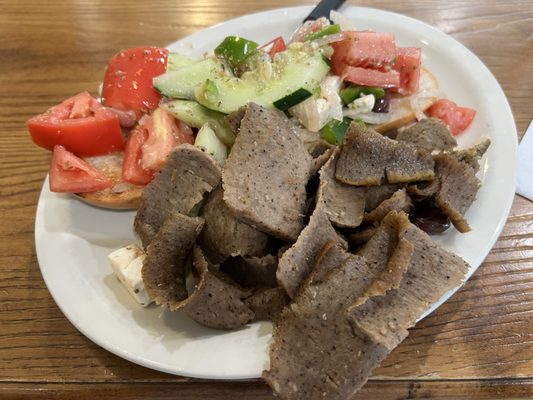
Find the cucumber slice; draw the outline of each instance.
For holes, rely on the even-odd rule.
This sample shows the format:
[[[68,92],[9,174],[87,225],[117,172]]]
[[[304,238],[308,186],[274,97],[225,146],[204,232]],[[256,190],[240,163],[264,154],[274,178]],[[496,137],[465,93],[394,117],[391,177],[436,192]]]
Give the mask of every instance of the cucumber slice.
[[[174,71],[182,67],[187,66],[193,64],[197,62],[196,60],[188,56],[178,53],[169,53],[168,56],[167,67],[166,71]]]
[[[312,96],[312,93],[305,89],[301,88],[291,94],[280,99],[274,102],[273,105],[281,111],[285,111]]]
[[[208,109],[194,101],[184,100],[175,100],[161,105],[165,110],[175,117],[193,128],[201,128],[204,124],[209,123],[210,127],[214,130],[218,138],[226,145],[230,147],[232,146],[235,140],[235,135],[229,126],[223,114]]]
[[[170,98],[180,98],[193,100],[196,87],[212,77],[220,75],[224,77],[225,73],[220,61],[214,58],[207,58],[192,64],[185,65],[175,70],[169,71],[153,79],[154,88],[163,95]]]
[[[218,162],[222,167],[227,157],[227,149],[225,145],[221,142],[215,133],[215,131],[210,127],[209,123],[205,123],[198,132],[195,140],[194,145],[202,149],[212,155]]]
[[[226,114],[237,110],[249,102],[253,102],[268,108],[274,108],[274,102],[292,93],[301,88],[313,93],[319,88],[320,83],[329,71],[329,67],[323,60],[320,51],[309,47],[301,49],[290,48],[276,56],[272,63],[271,74],[267,79],[258,69],[243,74],[240,78],[217,75],[209,77],[209,81],[205,82],[196,89],[195,93],[197,101],[206,107]]]

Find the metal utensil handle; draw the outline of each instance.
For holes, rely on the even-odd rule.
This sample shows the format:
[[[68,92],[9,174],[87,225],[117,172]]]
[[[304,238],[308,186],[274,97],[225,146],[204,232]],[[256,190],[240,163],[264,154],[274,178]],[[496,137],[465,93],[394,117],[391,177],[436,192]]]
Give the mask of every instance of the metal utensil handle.
[[[311,20],[315,20],[321,17],[329,18],[329,14],[331,10],[337,10],[346,0],[322,0],[303,21],[304,22]]]

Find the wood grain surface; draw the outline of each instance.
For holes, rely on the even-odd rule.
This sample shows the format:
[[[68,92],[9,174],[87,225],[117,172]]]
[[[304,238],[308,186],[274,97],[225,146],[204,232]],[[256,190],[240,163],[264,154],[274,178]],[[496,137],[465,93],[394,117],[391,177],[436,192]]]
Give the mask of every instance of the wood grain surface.
[[[162,46],[203,28],[246,13],[290,5],[307,4],[307,1],[249,0],[130,1],[124,0],[12,1],[0,0],[0,210],[2,217],[0,225],[0,399],[97,399],[101,398],[132,399],[271,399],[271,392],[262,381],[232,382],[206,381],[169,375],[144,368],[121,359],[100,348],[80,334],[59,311],[45,286],[37,263],[34,246],[34,219],[39,193],[50,162],[50,154],[32,144],[24,125],[28,118],[80,91],[96,92],[108,58],[120,49],[148,44]],[[439,309],[412,329],[409,338],[390,355],[355,399],[478,399],[533,398],[533,203],[516,195],[510,216],[498,241],[480,268],[461,290]],[[362,0],[356,4],[403,13],[433,25],[457,39],[479,56],[500,82],[510,102],[520,138],[533,115],[533,2],[529,0],[499,1]]]

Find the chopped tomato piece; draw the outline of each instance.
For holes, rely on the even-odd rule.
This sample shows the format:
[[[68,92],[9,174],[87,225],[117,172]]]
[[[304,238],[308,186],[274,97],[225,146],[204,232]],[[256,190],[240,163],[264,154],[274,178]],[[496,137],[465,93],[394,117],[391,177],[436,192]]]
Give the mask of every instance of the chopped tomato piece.
[[[368,68],[354,67],[346,65],[342,70],[341,75],[344,80],[360,85],[386,88],[399,87],[400,83],[400,76],[398,72],[393,70],[386,72]]]
[[[123,110],[132,110],[140,112],[156,109],[161,99],[161,95],[154,90],[152,82],[154,77],[163,74],[166,70],[168,55],[168,50],[163,48],[153,47],[148,47],[144,48],[135,48],[124,50],[112,57],[107,66],[102,89],[102,104]]]
[[[271,59],[275,56],[274,55],[285,50],[286,49],[286,45],[283,38],[280,36],[262,46],[261,49],[270,47],[271,48],[267,51]]]
[[[159,108],[150,116],[145,117],[143,123],[148,132],[148,137],[146,141],[142,146],[142,158],[141,165],[146,170],[151,170],[155,171],[159,170],[166,160],[167,156],[171,152],[173,148],[182,143],[194,144],[194,139],[191,128],[184,124],[177,125],[175,119],[167,112],[163,108]],[[184,126],[190,130],[187,132]]]
[[[428,116],[437,118],[443,121],[449,128],[454,137],[462,132],[470,125],[476,114],[476,110],[466,107],[459,106],[452,101],[445,99],[440,99],[431,106],[426,112]]]
[[[80,193],[98,191],[112,186],[114,182],[88,163],[67,150],[62,145],[56,145],[53,150],[53,154],[49,172],[50,191],[55,192]]]
[[[71,152],[81,157],[102,155],[122,150],[124,143],[118,117],[99,103],[88,92],[82,92],[53,107],[43,114],[38,115],[27,121],[27,126],[34,143],[49,150],[53,150],[56,145],[61,145]]]
[[[125,182],[140,185],[146,185],[153,179],[154,171],[146,170],[141,166],[142,154],[142,147],[148,138],[148,131],[144,127],[139,125],[131,131],[126,143],[122,167],[122,177]]]
[[[343,31],[344,40],[332,44],[334,51],[332,58],[332,66],[334,71],[340,69],[341,64],[346,64],[353,67],[371,68],[380,69],[390,67],[396,55],[396,50],[395,39],[393,35],[384,33],[369,31]]]
[[[415,93],[418,91],[419,81],[420,76],[421,54],[420,48],[410,47],[406,47],[402,48],[398,48],[394,65],[392,68],[400,73],[400,87],[398,88],[398,92],[405,95]]]
[[[139,125],[132,131],[126,143],[125,153],[123,163],[122,174],[124,181],[131,183],[142,185],[149,183],[153,178],[155,172],[159,170],[164,164],[169,153],[178,145],[184,143],[194,144],[194,138],[192,129],[187,125],[180,121],[176,120],[162,108],[159,108],[150,115],[146,115],[139,121]]]

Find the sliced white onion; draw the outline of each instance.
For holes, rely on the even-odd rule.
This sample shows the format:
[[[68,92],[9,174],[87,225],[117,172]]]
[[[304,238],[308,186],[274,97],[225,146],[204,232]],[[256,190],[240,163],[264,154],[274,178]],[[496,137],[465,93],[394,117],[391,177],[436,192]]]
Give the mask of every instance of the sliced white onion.
[[[329,25],[329,21],[326,17],[322,17],[314,21],[307,21],[297,29],[290,39],[289,43],[298,42],[302,42],[307,34],[321,30],[325,26]]]
[[[339,24],[341,28],[342,31],[351,30],[356,30],[355,23],[344,15],[335,10],[331,10],[330,13],[329,19],[335,24]]]
[[[344,36],[342,32],[335,34],[327,35],[321,38],[317,39],[313,41],[316,45],[320,47],[326,45],[344,40]]]
[[[351,113],[349,109],[344,112],[345,116],[356,119],[359,119],[366,123],[371,124],[380,124],[388,122],[391,118],[390,113],[376,113],[372,112],[360,113],[356,113],[352,112]]]

